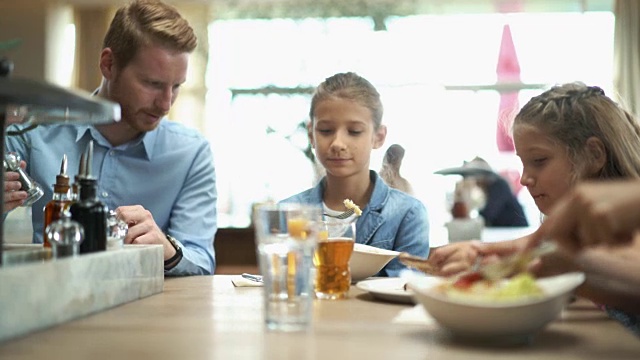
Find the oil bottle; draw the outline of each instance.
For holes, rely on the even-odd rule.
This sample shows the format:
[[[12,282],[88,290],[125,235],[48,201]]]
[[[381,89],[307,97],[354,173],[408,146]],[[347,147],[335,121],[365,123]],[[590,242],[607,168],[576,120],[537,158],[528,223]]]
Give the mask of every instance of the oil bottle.
[[[106,250],[107,240],[107,225],[108,207],[97,198],[97,180],[92,174],[91,167],[93,155],[93,141],[89,141],[87,149],[85,152],[83,161],[81,160],[78,178],[79,184],[79,196],[77,200],[70,205],[71,218],[81,224],[84,229],[84,240],[80,245],[80,253],[83,254]]]
[[[52,200],[47,203],[44,210],[43,243],[44,247],[52,247],[46,232],[47,226],[52,223],[52,222],[61,218],[63,213],[71,204],[69,179],[67,172],[67,157],[65,153],[61,162],[60,173],[56,177],[56,181],[53,185],[53,193]]]

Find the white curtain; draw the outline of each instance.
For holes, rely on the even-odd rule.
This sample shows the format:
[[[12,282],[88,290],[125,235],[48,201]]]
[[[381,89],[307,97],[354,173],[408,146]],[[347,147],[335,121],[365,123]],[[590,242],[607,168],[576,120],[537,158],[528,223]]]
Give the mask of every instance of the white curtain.
[[[630,111],[639,117],[640,113],[640,1],[622,0],[617,0],[614,7],[615,21],[614,52],[614,84],[617,94],[617,100]]]

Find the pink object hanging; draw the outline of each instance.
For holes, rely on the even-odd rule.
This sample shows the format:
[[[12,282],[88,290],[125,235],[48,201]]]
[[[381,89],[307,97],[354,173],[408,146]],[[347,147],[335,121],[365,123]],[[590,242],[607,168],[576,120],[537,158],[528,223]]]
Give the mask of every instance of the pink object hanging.
[[[511,132],[511,126],[516,115],[519,110],[519,103],[518,98],[519,90],[513,91],[500,91],[500,97],[497,126],[496,137],[497,147],[500,152],[514,153],[515,149]],[[520,66],[518,60],[509,25],[507,23],[503,28],[501,43],[497,67],[496,71],[498,84],[511,83],[521,83],[520,74]],[[502,175],[509,182],[515,194],[518,194],[522,187],[520,183],[520,175],[519,171],[512,169],[502,171]]]
[[[519,91],[500,91],[500,99],[498,116],[496,140],[499,152],[514,152],[515,150],[510,132],[510,128],[514,117],[519,109],[518,95]],[[503,83],[520,83],[520,68],[509,25],[507,23],[503,28],[501,44],[496,72],[498,84]]]

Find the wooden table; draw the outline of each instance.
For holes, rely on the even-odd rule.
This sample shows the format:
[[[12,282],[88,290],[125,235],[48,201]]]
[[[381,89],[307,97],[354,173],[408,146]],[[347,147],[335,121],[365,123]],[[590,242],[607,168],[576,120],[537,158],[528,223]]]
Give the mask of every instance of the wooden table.
[[[352,287],[349,299],[340,301],[316,301],[314,305],[314,325],[310,331],[301,333],[273,333],[264,330],[261,306],[262,287],[233,287],[229,275],[166,278],[162,293],[46,330],[0,344],[0,359],[63,359],[67,360],[112,359],[192,360],[205,359],[278,359],[491,359],[636,359],[640,358],[640,340],[625,329],[585,302],[579,302],[571,306],[560,319],[552,323],[536,337],[532,344],[516,347],[500,348],[456,343],[436,326],[399,324],[390,322],[401,311],[412,306],[375,301],[369,294]]]

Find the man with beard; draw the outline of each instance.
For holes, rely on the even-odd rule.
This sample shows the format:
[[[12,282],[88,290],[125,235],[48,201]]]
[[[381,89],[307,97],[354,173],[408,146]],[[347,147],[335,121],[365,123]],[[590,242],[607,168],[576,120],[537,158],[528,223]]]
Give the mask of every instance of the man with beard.
[[[27,172],[45,188],[45,195],[32,207],[33,243],[42,243],[43,207],[53,197],[51,185],[58,174],[60,161],[66,153],[69,160],[71,176],[90,140],[94,142],[92,174],[98,179],[97,197],[129,225],[125,244],[163,244],[165,276],[213,274],[215,267],[213,240],[217,228],[215,171],[209,144],[199,132],[166,118],[186,79],[189,57],[198,44],[192,28],[175,8],[158,1],[136,0],[118,9],[106,34],[99,60],[102,82],[94,95],[119,103],[123,114],[120,122],[94,126],[66,124],[40,126],[19,136],[9,137],[6,150],[18,153],[26,163]],[[27,194],[20,190],[16,172],[6,172],[4,214],[21,205]],[[26,125],[13,125],[10,130],[20,131]]]

